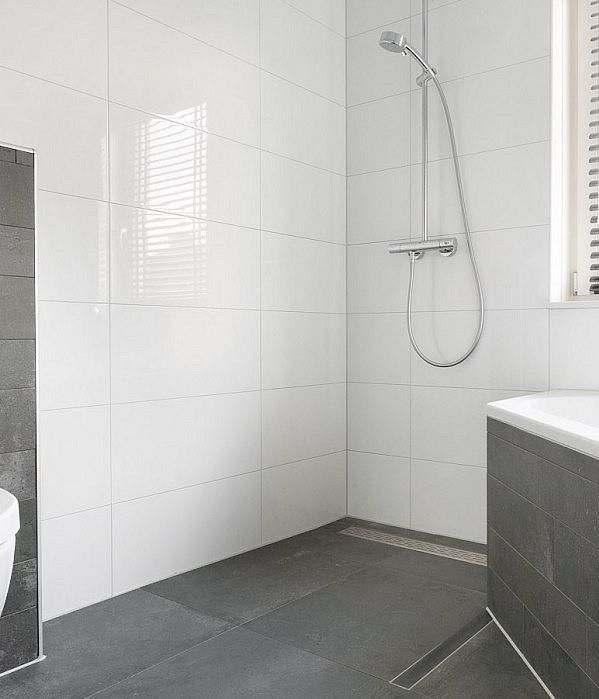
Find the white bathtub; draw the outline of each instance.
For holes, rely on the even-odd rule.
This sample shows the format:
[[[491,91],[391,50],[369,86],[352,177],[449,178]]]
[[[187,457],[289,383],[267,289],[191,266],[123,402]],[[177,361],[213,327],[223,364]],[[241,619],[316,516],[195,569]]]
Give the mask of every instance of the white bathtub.
[[[599,391],[570,391],[560,390],[534,394],[495,402],[488,404],[488,416],[495,419],[584,453],[599,459]]]

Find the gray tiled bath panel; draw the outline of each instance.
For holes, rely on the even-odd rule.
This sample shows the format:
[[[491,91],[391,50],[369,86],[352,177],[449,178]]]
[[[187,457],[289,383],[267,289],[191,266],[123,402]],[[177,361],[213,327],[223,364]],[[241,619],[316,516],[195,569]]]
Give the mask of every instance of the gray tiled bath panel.
[[[33,339],[35,335],[35,301],[34,280],[28,277],[0,276],[0,339]]]
[[[35,498],[35,451],[32,450],[9,453],[0,453],[0,487],[5,489],[13,494],[20,500],[25,500]]]
[[[33,229],[21,228],[0,225],[0,275],[30,277],[34,277],[34,233]]]
[[[10,226],[29,228],[34,228],[34,181],[33,168],[0,160],[0,219],[0,224]]]
[[[37,557],[37,499],[19,501],[20,523],[20,529],[16,536],[15,557],[15,563],[17,563]]]
[[[34,607],[37,605],[37,559],[30,559],[14,565],[12,576],[8,593],[2,616],[6,616],[13,613]]]
[[[36,406],[35,389],[24,389],[0,390],[0,453],[7,453],[34,449],[36,445]]]
[[[492,570],[488,567],[487,572],[487,601],[489,609],[493,611],[501,610],[501,623],[503,628],[513,641],[521,648],[523,647],[524,635],[524,606],[522,602]]]
[[[35,387],[35,340],[0,340],[0,389],[31,388]]]
[[[37,609],[33,608],[28,610],[0,617],[0,637],[3,641],[0,645],[0,673],[31,661],[37,656],[38,638],[38,628]]]
[[[539,474],[544,460],[537,456],[523,450],[511,443],[507,442],[492,434],[488,434],[487,443],[487,465],[488,473],[501,482],[508,485],[518,493],[532,502],[537,503],[539,496]]]

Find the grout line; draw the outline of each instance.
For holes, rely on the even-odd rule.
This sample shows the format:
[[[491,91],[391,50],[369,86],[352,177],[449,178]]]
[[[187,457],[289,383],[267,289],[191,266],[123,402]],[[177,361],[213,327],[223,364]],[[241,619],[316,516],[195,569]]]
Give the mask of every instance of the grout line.
[[[279,0],[283,3],[321,26],[345,40],[346,36],[340,33],[332,27],[319,20],[293,4],[287,0]]]

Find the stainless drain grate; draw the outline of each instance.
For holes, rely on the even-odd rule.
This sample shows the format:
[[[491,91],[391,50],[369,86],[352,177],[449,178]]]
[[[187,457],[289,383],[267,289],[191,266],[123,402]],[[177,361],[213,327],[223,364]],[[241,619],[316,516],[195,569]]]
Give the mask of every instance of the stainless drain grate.
[[[346,535],[373,541],[438,556],[449,558],[482,566],[487,566],[487,558],[486,554],[478,553],[446,546],[400,536],[375,530],[359,527],[352,526],[340,531],[339,533]]]

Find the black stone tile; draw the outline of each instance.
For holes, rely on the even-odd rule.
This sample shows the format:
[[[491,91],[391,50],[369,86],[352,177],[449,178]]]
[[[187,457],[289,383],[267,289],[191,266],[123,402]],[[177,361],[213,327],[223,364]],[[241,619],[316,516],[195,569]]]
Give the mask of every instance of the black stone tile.
[[[16,163],[16,153],[15,149],[4,146],[0,146],[0,160],[5,161],[11,163]]]
[[[24,669],[18,673],[18,681],[33,696],[42,696],[46,699],[73,699],[83,697],[105,688],[216,635],[230,627],[225,621],[201,614],[141,590],[137,590],[47,622],[44,626],[44,649],[47,659],[43,662]]]
[[[10,453],[0,454],[0,488],[7,490],[20,500],[27,500],[35,497],[36,493],[36,454],[35,450],[29,450]]]
[[[35,302],[34,279],[28,277],[0,276],[0,339],[35,339]]]
[[[491,569],[488,569],[488,577],[487,600],[488,607],[506,632],[517,646],[522,650],[524,639],[524,606],[520,600]]]
[[[38,625],[37,608],[28,610],[0,618],[0,672],[4,672],[34,660],[38,654]]]
[[[496,626],[492,623],[487,626],[445,662],[414,687],[417,691],[432,699],[460,699],[480,697],[486,699],[546,699],[546,694],[532,674]]]
[[[31,559],[14,565],[8,594],[2,615],[6,616],[10,614],[37,606],[37,560]]]
[[[35,387],[35,340],[0,340],[0,389],[31,388]]]
[[[594,623],[589,618],[587,628],[587,659],[588,657],[587,671],[593,681],[599,686],[599,625]]]
[[[366,569],[257,619],[247,625],[250,629],[386,680],[391,680],[419,658],[455,632],[485,608],[485,597],[482,593],[445,585],[420,577],[401,574],[378,567]]]
[[[523,652],[526,658],[554,695],[559,698],[570,699],[594,699],[598,696],[591,680],[578,666],[574,661],[529,612],[525,610],[525,638]]]
[[[100,693],[97,698],[108,699],[142,697],[146,699],[163,699],[167,697],[182,699],[195,699],[208,696],[212,699],[278,698],[301,699],[325,697],[329,699],[352,697],[360,698],[407,697],[411,694],[362,673],[346,668],[314,655],[282,644],[241,628],[223,634]]]
[[[575,474],[549,462],[545,462],[541,470],[540,487],[540,506],[558,520],[599,546],[599,485],[582,478]]]
[[[519,598],[528,609],[560,643],[564,649],[582,669],[586,667],[586,615],[563,594],[540,574],[504,541],[491,530],[489,542],[489,554],[494,571]]]
[[[329,555],[316,552],[303,545],[304,537],[294,538],[239,555],[211,565],[158,582],[146,587],[148,591],[205,613],[237,623],[248,621],[344,577],[363,568],[360,564],[336,559]]]
[[[594,482],[599,484],[599,460],[533,434],[514,428],[513,433],[513,440],[518,446]]]
[[[487,432],[496,436],[508,442],[512,442],[514,429],[513,427],[507,424],[489,417],[487,419]]]
[[[9,390],[0,390],[0,453],[9,453],[34,449],[36,445],[36,398],[34,389],[13,389]]]
[[[34,231],[31,229],[6,226],[0,226],[0,275],[4,275],[26,277],[34,277]]]
[[[37,557],[37,499],[19,501],[20,527],[16,537],[15,558],[15,563],[19,563]]]
[[[549,580],[553,580],[553,534],[554,522],[550,516],[516,493],[512,491],[494,478],[489,475],[488,480],[488,522],[491,527]]]
[[[487,465],[488,473],[521,495],[534,503],[538,503],[539,493],[539,472],[544,462],[541,458],[514,445],[492,434],[487,434]]]
[[[16,150],[16,162],[21,165],[32,167],[34,164],[34,154],[28,151]]]
[[[560,523],[556,523],[554,546],[555,569],[554,580],[556,586],[590,616],[595,622],[599,623],[599,548]]]
[[[0,224],[4,225],[28,228],[34,228],[34,184],[33,169],[5,161],[0,161],[0,191],[2,195],[0,199]]]

